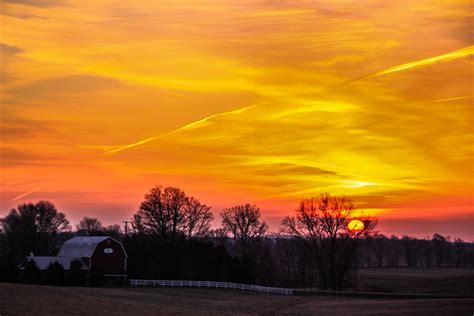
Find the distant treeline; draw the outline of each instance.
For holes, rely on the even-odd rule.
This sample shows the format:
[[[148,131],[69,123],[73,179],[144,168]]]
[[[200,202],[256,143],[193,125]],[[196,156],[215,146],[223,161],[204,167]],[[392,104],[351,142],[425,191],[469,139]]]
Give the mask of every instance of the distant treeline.
[[[464,241],[459,238],[452,239],[451,237],[435,233],[431,239],[427,238],[420,239],[407,236],[401,238],[393,235],[389,237],[382,234],[378,234],[368,237],[364,242],[360,250],[360,264],[365,267],[397,267],[402,266],[415,267],[427,267],[434,266],[461,267],[474,266],[474,243]]]
[[[340,290],[351,285],[354,269],[364,267],[429,266],[474,266],[474,244],[436,234],[430,239],[388,237],[375,233],[377,219],[353,215],[354,206],[351,200],[342,196],[332,196],[326,193],[314,198],[302,200],[293,217],[284,217],[279,234],[267,234],[267,224],[260,219],[260,210],[254,205],[239,205],[224,210],[220,213],[222,228],[211,229],[212,214],[210,208],[177,188],[167,187],[155,187],[147,194],[133,218],[127,233],[118,225],[104,227],[99,219],[86,217],[72,230],[65,215],[57,211],[52,203],[45,201],[20,205],[0,221],[0,280],[67,285],[85,285],[88,278],[88,285],[98,285],[100,277],[91,272],[85,277],[77,268],[66,271],[59,265],[51,265],[46,272],[40,273],[33,264],[27,263],[21,274],[18,267],[32,251],[37,256],[55,256],[64,241],[76,235],[108,235],[122,242],[128,254],[127,274],[132,278],[201,280],[212,280],[287,287],[315,287]]]

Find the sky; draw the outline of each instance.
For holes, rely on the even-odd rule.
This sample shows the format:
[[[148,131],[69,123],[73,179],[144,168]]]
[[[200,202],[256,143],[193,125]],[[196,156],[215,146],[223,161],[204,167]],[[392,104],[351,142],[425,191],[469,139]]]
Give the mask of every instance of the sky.
[[[149,189],[157,185],[179,187],[214,208],[216,227],[220,225],[219,211],[244,202],[258,205],[271,230],[276,232],[284,216],[293,214],[299,200],[326,192],[351,196],[362,213],[378,217],[380,233],[425,237],[437,232],[474,241],[473,192],[473,82],[474,28],[471,2],[450,0],[373,1],[339,0],[334,1],[206,0],[114,0],[3,0],[0,4],[1,109],[0,116],[0,217],[20,203],[50,200],[75,224],[84,216],[96,216],[108,225],[129,219]]]

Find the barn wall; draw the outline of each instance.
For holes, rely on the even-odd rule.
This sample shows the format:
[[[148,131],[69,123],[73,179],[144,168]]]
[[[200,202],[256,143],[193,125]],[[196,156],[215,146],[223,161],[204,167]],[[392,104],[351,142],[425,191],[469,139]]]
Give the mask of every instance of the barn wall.
[[[111,239],[107,239],[99,243],[96,248],[91,258],[91,265],[93,269],[97,269],[105,274],[124,274],[126,269],[126,256],[122,247],[121,244]],[[108,248],[112,249],[114,251],[111,253],[107,253],[103,251]]]

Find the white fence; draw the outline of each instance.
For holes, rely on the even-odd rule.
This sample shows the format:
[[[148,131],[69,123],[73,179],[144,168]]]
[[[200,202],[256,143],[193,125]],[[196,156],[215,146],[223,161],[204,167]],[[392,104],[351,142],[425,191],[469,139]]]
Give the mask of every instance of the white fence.
[[[130,285],[135,286],[141,286],[164,287],[187,287],[210,288],[219,288],[239,290],[244,290],[285,295],[293,295],[293,290],[291,289],[282,288],[268,287],[253,285],[226,282],[204,281],[175,280],[152,280],[134,279],[130,279]]]

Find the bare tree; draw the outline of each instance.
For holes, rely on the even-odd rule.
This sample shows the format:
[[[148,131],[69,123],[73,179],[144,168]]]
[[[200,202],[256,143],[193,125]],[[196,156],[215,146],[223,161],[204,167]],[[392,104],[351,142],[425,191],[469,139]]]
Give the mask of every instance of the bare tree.
[[[282,232],[295,237],[305,242],[314,255],[314,259],[319,272],[323,287],[337,290],[341,290],[348,271],[354,262],[356,253],[362,241],[372,233],[376,224],[375,220],[359,216],[354,216],[355,207],[352,200],[344,196],[332,196],[327,192],[315,198],[302,200],[299,207],[296,211],[296,217],[286,217],[282,223]],[[348,224],[355,219],[361,224],[355,229],[349,229]]]
[[[374,255],[377,261],[377,263],[379,267],[383,267],[384,263],[386,262],[388,257],[390,253],[389,243],[389,239],[385,236],[381,234],[376,234],[369,240],[370,244],[370,248]]]
[[[203,237],[203,236],[207,235],[210,229],[210,224],[213,219],[213,216],[211,212],[211,207],[201,203],[198,199],[191,197],[187,198],[185,206],[185,223],[184,228],[186,236],[189,238]]]
[[[248,204],[236,206],[223,210],[221,214],[223,228],[226,233],[231,235],[236,241],[240,249],[239,251],[242,256],[243,250],[250,242],[256,238],[264,235],[268,227],[267,223],[260,220],[261,215],[260,210],[257,206]]]
[[[134,214],[132,225],[137,232],[155,235],[165,239],[174,239],[179,233],[191,238],[197,237],[207,232],[212,216],[210,212],[210,207],[200,203],[198,200],[192,197],[187,197],[184,191],[178,188],[170,187],[164,188],[160,186],[152,188],[145,196],[145,199],[140,205],[138,212]]]
[[[447,238],[441,234],[435,233],[432,237],[431,241],[434,247],[435,256],[435,262],[437,266],[441,266],[448,256],[448,252],[449,243]]]
[[[104,227],[100,220],[98,218],[94,218],[85,216],[79,223],[76,227],[77,230],[81,230],[85,231],[91,236],[95,235],[100,234],[104,231]]]

